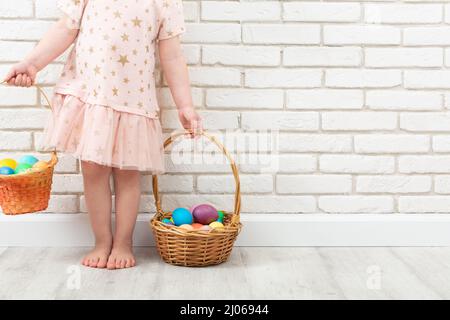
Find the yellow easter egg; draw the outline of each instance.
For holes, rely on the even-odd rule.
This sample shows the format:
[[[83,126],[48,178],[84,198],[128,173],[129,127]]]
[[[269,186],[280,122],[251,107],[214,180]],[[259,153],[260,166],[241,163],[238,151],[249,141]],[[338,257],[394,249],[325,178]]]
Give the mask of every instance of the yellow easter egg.
[[[0,167],[8,167],[14,170],[17,166],[17,162],[13,159],[5,158],[7,159],[2,159],[0,162]]]
[[[216,221],[209,224],[209,226],[213,229],[225,228],[223,227],[225,226],[221,223]]]
[[[33,168],[38,169],[43,169],[48,167],[50,165],[47,162],[43,161],[39,161],[33,165]]]

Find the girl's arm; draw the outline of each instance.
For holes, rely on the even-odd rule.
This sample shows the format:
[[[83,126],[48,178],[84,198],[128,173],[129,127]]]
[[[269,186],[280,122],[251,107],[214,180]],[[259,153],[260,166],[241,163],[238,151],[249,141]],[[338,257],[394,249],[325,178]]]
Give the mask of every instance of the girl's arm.
[[[71,29],[69,26],[69,18],[65,16],[58,21],[45,35],[39,43],[26,57],[23,61],[13,66],[5,78],[4,81],[11,85],[28,87],[34,84],[37,73],[67,50],[67,49],[75,40],[79,31],[78,29]]]
[[[201,118],[195,110],[192,99],[190,81],[186,62],[182,52],[181,45],[178,37],[174,37],[169,39],[159,41],[159,51],[160,61],[164,75],[169,87],[178,110],[180,121],[185,129],[192,130],[194,136],[203,130]]]

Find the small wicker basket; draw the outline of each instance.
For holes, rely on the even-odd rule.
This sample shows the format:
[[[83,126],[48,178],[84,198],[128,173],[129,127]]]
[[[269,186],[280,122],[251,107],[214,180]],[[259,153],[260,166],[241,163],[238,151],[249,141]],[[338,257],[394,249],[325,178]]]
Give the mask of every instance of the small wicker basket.
[[[162,219],[170,217],[172,212],[164,212],[161,206],[161,200],[158,188],[158,180],[156,175],[153,176],[153,192],[157,211],[150,223],[155,238],[157,249],[162,259],[167,263],[180,266],[193,267],[201,267],[220,264],[226,261],[229,257],[232,251],[234,243],[241,230],[240,215],[241,198],[240,193],[240,181],[237,166],[229,153],[221,143],[214,137],[203,131],[201,135],[207,138],[216,145],[217,145],[227,158],[230,163],[236,185],[234,207],[233,212],[225,212],[224,224],[224,228],[207,231],[190,231],[162,223]],[[183,132],[171,136],[164,142],[164,149],[176,139],[187,134]]]
[[[53,151],[47,166],[40,169],[16,175],[0,175],[0,205],[4,214],[9,215],[16,215],[41,211],[47,209],[49,201],[51,190],[54,168],[58,161],[56,151]],[[51,110],[51,104],[49,98],[41,88],[35,85],[48,104]]]

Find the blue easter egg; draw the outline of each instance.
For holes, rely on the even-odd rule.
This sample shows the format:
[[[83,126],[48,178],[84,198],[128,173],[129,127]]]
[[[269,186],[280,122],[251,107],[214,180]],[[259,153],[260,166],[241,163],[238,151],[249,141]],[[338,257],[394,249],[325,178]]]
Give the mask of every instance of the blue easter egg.
[[[190,211],[184,208],[176,208],[172,213],[172,218],[173,220],[175,225],[178,226],[185,224],[192,224],[193,220],[193,217]]]
[[[11,175],[15,174],[15,172],[12,168],[8,167],[4,166],[6,167],[1,167],[0,170],[0,175]]]
[[[28,164],[32,166],[39,161],[37,158],[31,155],[25,155],[21,157],[18,162]]]

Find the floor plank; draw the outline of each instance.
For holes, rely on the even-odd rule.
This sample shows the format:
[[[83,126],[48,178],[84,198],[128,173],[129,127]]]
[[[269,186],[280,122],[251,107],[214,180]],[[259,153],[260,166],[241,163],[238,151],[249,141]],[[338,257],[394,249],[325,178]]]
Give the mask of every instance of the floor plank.
[[[450,299],[450,293],[450,262],[450,248],[249,248],[237,247],[228,262],[218,266],[203,268],[187,268],[171,266],[162,262],[154,248],[136,248],[136,255],[139,263],[136,268],[116,271],[92,269],[80,266],[80,260],[87,248],[0,248],[0,299],[175,299],[382,299]]]

